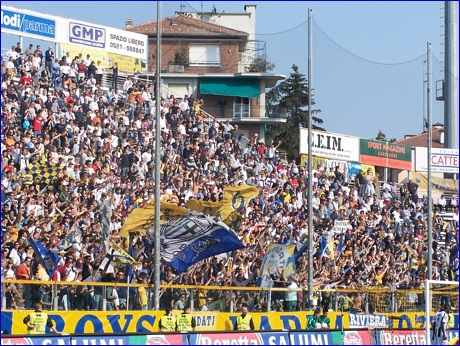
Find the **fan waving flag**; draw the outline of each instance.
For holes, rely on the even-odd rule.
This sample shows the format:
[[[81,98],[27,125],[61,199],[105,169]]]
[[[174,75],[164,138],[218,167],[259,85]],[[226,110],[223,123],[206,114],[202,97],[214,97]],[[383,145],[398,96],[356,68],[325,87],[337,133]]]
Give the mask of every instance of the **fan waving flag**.
[[[32,237],[28,240],[30,240],[30,244],[33,249],[35,254],[40,262],[43,266],[47,273],[50,279],[52,278],[55,272],[57,265],[60,261],[60,257],[55,254],[50,250],[44,247],[39,241],[35,241]]]
[[[153,226],[155,221],[154,214],[154,201],[152,198],[149,203],[143,208],[137,208],[132,211],[129,215],[122,227],[119,234],[122,237],[128,238],[130,232],[145,232]],[[160,222],[163,223],[167,221],[170,218],[174,216],[182,215],[189,211],[188,209],[180,207],[174,204],[162,201],[160,201]]]
[[[284,271],[284,275],[286,279],[291,275],[295,275],[296,271],[294,253],[296,245],[291,245],[271,244],[268,248],[266,252],[261,266],[260,272],[261,278],[262,276],[261,287],[269,288],[273,286],[273,281],[270,276],[271,274],[276,273],[278,269]]]
[[[192,210],[215,216],[222,220],[227,224],[232,223],[235,219],[235,215],[233,212],[239,212],[253,200],[259,193],[259,188],[248,185],[243,185],[235,187],[225,187],[224,196],[222,200],[217,202],[189,199],[186,203],[186,207]]]
[[[326,257],[330,257],[328,258],[333,259],[335,258],[334,249],[334,231],[327,231],[322,235],[321,242],[321,256]]]
[[[117,244],[113,243],[101,263],[99,267],[101,271],[105,271],[108,273],[114,273],[115,268],[119,268],[125,265],[132,265],[138,262],[132,257],[123,249]]]
[[[47,163],[43,163],[29,164],[25,170],[25,174],[31,175],[35,178],[38,178],[46,183],[50,183],[54,177],[58,176],[62,169],[60,166],[46,162]]]
[[[224,223],[208,215],[193,211],[191,211],[181,216],[172,217],[167,223],[161,225],[160,232],[160,245],[163,261],[172,266],[180,273],[186,270],[192,265],[202,260],[222,253],[244,248],[244,246],[233,231]],[[155,229],[151,228],[149,232],[153,233]]]

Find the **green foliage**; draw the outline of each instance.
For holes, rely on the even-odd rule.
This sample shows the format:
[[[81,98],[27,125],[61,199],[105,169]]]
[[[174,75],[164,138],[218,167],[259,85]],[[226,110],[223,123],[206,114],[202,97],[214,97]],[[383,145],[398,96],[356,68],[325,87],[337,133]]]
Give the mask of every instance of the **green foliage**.
[[[186,68],[190,67],[189,66],[189,50],[187,46],[179,46],[174,56],[174,62],[172,62],[176,65],[182,65]]]
[[[249,66],[245,67],[245,71],[247,72],[264,73],[271,71],[275,68],[275,64],[269,61],[267,56],[259,56],[258,58],[257,56]]]
[[[267,110],[277,110],[277,112],[267,112],[269,117],[279,117],[283,115],[283,110],[285,110],[286,118],[286,123],[281,125],[272,125],[268,126],[267,139],[283,140],[280,149],[286,152],[289,158],[298,160],[300,156],[299,151],[299,139],[300,127],[308,128],[308,82],[303,74],[299,73],[297,65],[292,65],[294,72],[291,76],[269,91],[266,96]],[[322,119],[314,115],[320,113],[322,110],[312,110],[312,129],[325,131],[320,125],[324,122]],[[312,94],[312,105],[315,105]]]
[[[384,141],[386,142],[387,141],[387,137],[386,136],[382,131],[383,130],[379,129],[377,136],[375,139],[375,140]]]

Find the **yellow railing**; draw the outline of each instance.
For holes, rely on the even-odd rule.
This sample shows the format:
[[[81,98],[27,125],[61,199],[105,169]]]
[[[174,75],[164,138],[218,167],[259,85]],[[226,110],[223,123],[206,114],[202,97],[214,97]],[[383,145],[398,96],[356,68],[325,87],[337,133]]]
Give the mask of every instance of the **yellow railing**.
[[[295,310],[308,310],[308,292],[306,288],[300,288],[292,290],[285,288],[265,288],[249,286],[244,287],[232,286],[204,286],[173,284],[161,284],[160,289],[160,301],[163,308],[171,304],[171,300],[179,297],[180,292],[186,294],[185,304],[189,304],[196,310],[201,310],[203,306],[208,304],[207,298],[212,297],[212,310],[217,311],[235,312],[240,304],[246,303],[256,311],[259,307],[264,311],[286,311],[286,305],[282,303],[288,295],[292,301],[292,292],[296,291],[298,304]],[[333,311],[349,311],[378,313],[399,312],[424,312],[424,290],[393,290],[386,288],[368,288],[364,290],[331,288],[333,289],[316,289],[313,293],[313,305],[321,307],[325,306]],[[106,287],[119,288],[124,287],[134,289],[145,288],[147,295],[149,309],[153,307],[153,299],[154,285],[137,284],[133,283],[97,282],[63,282],[16,280],[2,280],[2,309],[14,309],[15,295],[24,290],[23,285],[37,288],[37,285],[43,285],[45,291],[49,290],[49,298],[46,299],[50,310],[75,310],[74,306],[65,305],[59,298],[61,289],[65,287],[77,293],[79,287],[87,294],[85,288],[98,287],[104,287],[97,292],[102,296],[103,306],[99,310],[112,309],[112,303],[107,296]],[[432,310],[436,311],[444,304],[448,303],[453,307],[454,311],[458,311],[459,293],[456,287],[444,287],[431,291]],[[132,306],[134,298],[130,297],[126,303],[126,309],[135,310],[137,305]],[[24,305],[20,301],[15,307],[20,308]]]

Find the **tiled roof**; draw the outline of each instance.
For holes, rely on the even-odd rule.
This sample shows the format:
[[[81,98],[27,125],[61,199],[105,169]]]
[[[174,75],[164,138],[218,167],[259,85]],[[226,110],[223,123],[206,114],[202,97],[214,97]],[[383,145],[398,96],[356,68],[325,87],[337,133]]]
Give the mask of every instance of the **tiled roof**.
[[[428,137],[428,132],[426,131],[421,134],[397,141],[395,142],[398,144],[410,146],[415,147],[427,147]],[[444,144],[440,142],[441,133],[445,132],[444,131],[444,127],[432,128],[432,148],[444,148]]]
[[[161,25],[163,30],[162,35],[174,34],[176,37],[178,33],[182,36],[191,35],[195,36],[198,35],[219,35],[244,36],[248,36],[248,33],[236,30],[216,24],[202,21],[179,14],[167,18],[161,19]],[[151,33],[156,33],[157,21],[152,21],[124,28],[124,30],[134,32],[146,34]],[[172,22],[176,22],[173,26]]]

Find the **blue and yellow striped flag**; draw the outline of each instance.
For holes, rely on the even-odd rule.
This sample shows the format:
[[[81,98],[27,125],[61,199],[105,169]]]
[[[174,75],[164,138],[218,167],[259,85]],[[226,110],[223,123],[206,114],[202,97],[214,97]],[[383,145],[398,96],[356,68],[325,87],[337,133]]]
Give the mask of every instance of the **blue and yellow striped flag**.
[[[122,248],[117,244],[113,243],[111,247],[113,251],[112,254],[112,259],[114,263],[114,266],[117,268],[121,267],[127,264],[131,264],[132,265],[137,263],[137,261],[132,257]]]

